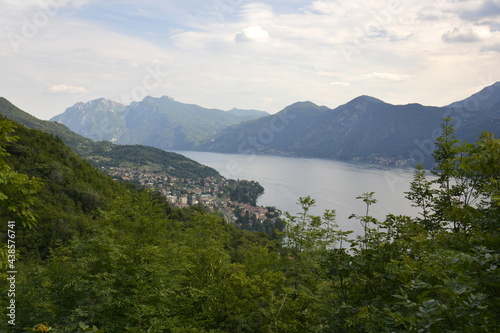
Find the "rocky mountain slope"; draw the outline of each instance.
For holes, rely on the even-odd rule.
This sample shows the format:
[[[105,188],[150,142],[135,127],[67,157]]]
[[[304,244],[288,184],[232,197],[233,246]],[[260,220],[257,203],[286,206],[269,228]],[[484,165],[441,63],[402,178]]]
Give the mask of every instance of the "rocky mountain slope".
[[[200,145],[198,149],[208,151],[232,153],[263,154],[326,158],[377,163],[392,165],[413,165],[417,163],[431,164],[434,139],[440,134],[440,127],[445,117],[451,117],[455,126],[457,138],[474,143],[481,132],[485,130],[500,136],[500,82],[495,84],[468,98],[445,107],[433,107],[417,104],[393,105],[369,96],[360,96],[345,104],[333,109],[318,106],[310,102],[295,103],[276,114],[227,128],[211,140]]]
[[[125,165],[134,168],[153,165],[158,169],[176,177],[189,178],[220,177],[220,174],[214,169],[207,167],[180,154],[169,152],[156,148],[139,145],[118,145],[107,142],[97,142],[77,134],[72,131],[62,124],[41,120],[21,110],[4,98],[0,97],[0,114],[29,128],[43,131],[61,139],[65,143],[76,153],[97,167],[104,165],[117,167]]]
[[[172,149],[184,150],[192,148],[201,141],[212,136],[218,131],[228,126],[267,115],[267,113],[263,111],[234,109],[227,112],[216,109],[208,109],[195,105],[178,102],[169,97],[165,96],[160,98],[147,97],[140,102],[135,102],[127,106],[105,99],[100,99],[84,103],[78,103],[66,110],[63,114],[53,117],[51,121],[62,123],[77,133],[97,141],[105,140],[120,144],[142,144],[167,150]]]
[[[414,165],[418,163],[431,164],[434,139],[439,136],[444,117],[451,117],[455,126],[457,137],[465,141],[475,142],[482,131],[488,131],[500,136],[500,81],[465,99],[443,107],[424,106],[419,104],[394,105],[369,96],[360,96],[345,104],[333,109],[310,102],[298,102],[273,115],[259,111],[235,109],[226,112],[178,102],[168,97],[155,98],[147,97],[142,101],[125,106],[103,99],[77,104],[51,120],[62,123],[81,135],[97,140],[105,140],[122,144],[142,144],[167,150],[196,150],[231,153],[262,154],[324,158],[394,165]]]

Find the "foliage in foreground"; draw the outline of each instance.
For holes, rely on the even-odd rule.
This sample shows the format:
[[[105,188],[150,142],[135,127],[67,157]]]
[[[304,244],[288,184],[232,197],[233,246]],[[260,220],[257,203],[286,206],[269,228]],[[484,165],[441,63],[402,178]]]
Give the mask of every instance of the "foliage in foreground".
[[[198,209],[172,210],[160,197],[113,182],[83,163],[56,140],[33,131],[13,130],[12,124],[5,121],[1,124],[0,201],[2,218],[19,220],[20,247],[16,287],[16,327],[9,326],[5,320],[0,321],[0,331],[112,332],[495,332],[499,326],[500,276],[499,234],[500,208],[500,141],[485,133],[475,145],[457,142],[448,121],[443,126],[443,135],[437,140],[435,180],[428,180],[423,169],[419,167],[407,196],[422,212],[417,218],[389,215],[381,222],[370,216],[369,207],[377,202],[375,193],[364,193],[359,198],[367,204],[366,214],[352,217],[362,222],[365,232],[350,243],[346,242],[346,233],[337,229],[334,211],[326,211],[321,217],[309,214],[316,201],[309,197],[298,199],[303,211],[295,216],[287,215],[285,231],[269,235],[238,230],[218,217]],[[9,185],[15,182],[27,189],[14,202]],[[36,154],[23,139],[38,147]],[[6,290],[4,268],[1,289]],[[8,301],[2,291],[2,304]],[[36,199],[48,200],[45,206]],[[11,134],[19,135],[17,144]],[[30,165],[18,163],[31,159]]]

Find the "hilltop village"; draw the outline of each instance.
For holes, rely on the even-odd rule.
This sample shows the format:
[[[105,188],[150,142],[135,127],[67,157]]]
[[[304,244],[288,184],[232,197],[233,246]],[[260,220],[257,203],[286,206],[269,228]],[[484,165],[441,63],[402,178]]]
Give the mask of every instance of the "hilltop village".
[[[242,180],[233,180],[222,177],[213,177],[190,179],[175,177],[159,171],[146,171],[123,167],[102,167],[103,171],[116,180],[131,182],[141,187],[148,188],[160,192],[172,206],[182,208],[201,205],[210,211],[220,211],[228,222],[248,230],[262,231],[271,233],[275,226],[280,230],[283,226],[280,220],[281,212],[274,207],[256,206],[257,197],[265,191],[257,182]]]

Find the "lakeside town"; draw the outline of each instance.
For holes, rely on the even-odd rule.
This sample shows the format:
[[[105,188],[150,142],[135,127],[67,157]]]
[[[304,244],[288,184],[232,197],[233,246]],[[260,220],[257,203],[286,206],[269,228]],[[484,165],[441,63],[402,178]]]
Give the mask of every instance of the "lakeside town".
[[[192,179],[175,177],[159,171],[149,172],[137,169],[122,167],[102,167],[105,172],[116,180],[131,182],[141,187],[148,188],[160,192],[173,207],[185,208],[185,207],[201,205],[210,211],[220,211],[228,223],[232,223],[245,229],[265,231],[271,231],[280,220],[281,212],[274,207],[265,207],[256,205],[257,197],[263,193],[263,188],[256,182],[252,181],[227,179],[223,177],[211,177]]]

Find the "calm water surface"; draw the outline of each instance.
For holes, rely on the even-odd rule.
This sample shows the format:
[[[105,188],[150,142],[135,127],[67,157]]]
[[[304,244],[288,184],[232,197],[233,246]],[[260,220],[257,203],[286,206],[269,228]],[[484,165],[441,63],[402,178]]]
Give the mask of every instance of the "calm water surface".
[[[296,213],[300,210],[296,204],[298,198],[309,195],[316,200],[316,206],[311,213],[320,215],[326,209],[334,209],[337,213],[337,222],[342,230],[352,230],[359,234],[362,230],[358,221],[347,219],[350,214],[365,214],[365,205],[362,201],[355,198],[363,193],[373,191],[378,202],[370,208],[372,215],[382,220],[388,213],[417,216],[417,209],[411,206],[411,202],[405,198],[404,192],[409,190],[409,185],[413,177],[413,169],[386,168],[374,166],[354,164],[329,160],[301,158],[212,153],[202,152],[183,151],[178,152],[192,159],[215,169],[226,178],[253,180],[257,181],[265,188],[265,192],[258,200],[258,204],[264,206],[274,206],[281,210]]]

